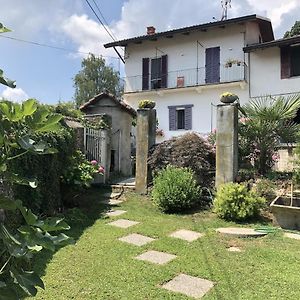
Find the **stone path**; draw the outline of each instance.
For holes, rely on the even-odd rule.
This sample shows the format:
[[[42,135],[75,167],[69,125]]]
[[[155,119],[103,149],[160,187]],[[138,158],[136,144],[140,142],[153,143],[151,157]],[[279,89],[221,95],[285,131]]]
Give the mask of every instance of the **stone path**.
[[[167,263],[176,258],[176,255],[171,254],[157,251],[153,250],[151,250],[135,257],[136,259],[145,261],[150,262],[156,264],[163,265]]]
[[[195,277],[184,274],[180,274],[173,279],[162,286],[165,289],[170,290],[168,291],[178,292],[190,297],[192,297],[198,299],[204,296],[214,285],[214,283],[208,280]]]
[[[199,299],[212,289],[215,283],[206,279],[196,277],[185,274],[180,274],[160,287],[173,292],[180,293],[192,298]],[[143,261],[159,265],[165,265],[178,257],[175,254],[167,253],[154,250],[149,250],[134,257],[137,260]],[[223,234],[236,237],[257,237],[266,235],[267,233],[258,232],[252,229],[246,228],[232,228],[218,228],[216,231]],[[131,233],[131,234],[121,237],[118,240],[122,242],[141,247],[156,240],[153,238],[136,233]],[[180,229],[169,234],[169,237],[180,239],[192,243],[205,235],[202,233],[190,230]],[[119,219],[106,224],[125,229],[141,223],[136,221],[125,219]],[[112,210],[107,212],[107,216],[112,217],[119,216],[127,212],[124,210]],[[231,252],[243,252],[243,250],[237,247],[229,247],[227,250]],[[300,239],[300,235],[289,233],[284,234],[289,237]],[[123,202],[120,200],[109,199],[112,201],[118,201]]]
[[[290,233],[284,233],[284,236],[290,238],[298,240],[300,240],[300,234]]]
[[[189,230],[188,230],[183,229],[176,231],[170,234],[169,236],[171,237],[180,239],[185,240],[189,242],[195,241],[196,240],[203,236],[203,234],[201,233]]]
[[[147,244],[155,240],[155,239],[149,237],[134,233],[124,237],[118,239],[121,241],[134,245],[138,246],[142,246]]]

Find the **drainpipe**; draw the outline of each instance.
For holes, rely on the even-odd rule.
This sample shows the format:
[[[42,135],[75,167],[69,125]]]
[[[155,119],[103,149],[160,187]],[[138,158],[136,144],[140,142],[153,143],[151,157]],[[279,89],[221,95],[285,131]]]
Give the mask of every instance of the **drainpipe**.
[[[249,51],[248,56],[248,76],[249,92],[249,96],[250,100],[252,98],[251,89],[251,65],[250,58],[251,56]]]
[[[119,172],[121,172],[121,144],[122,132],[120,128],[119,133],[119,142],[118,149],[119,147],[118,151],[119,153],[118,152],[118,157],[119,163],[118,161],[119,168]]]

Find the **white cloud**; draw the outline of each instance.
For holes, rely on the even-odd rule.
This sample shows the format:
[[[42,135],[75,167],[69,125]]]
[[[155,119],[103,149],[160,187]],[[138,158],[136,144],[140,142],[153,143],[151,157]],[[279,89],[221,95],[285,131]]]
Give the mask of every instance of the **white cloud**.
[[[21,88],[17,88],[11,89],[13,88],[6,87],[3,91],[1,95],[1,97],[7,100],[13,101],[16,102],[21,102],[29,98],[29,97],[26,92],[22,89]]]

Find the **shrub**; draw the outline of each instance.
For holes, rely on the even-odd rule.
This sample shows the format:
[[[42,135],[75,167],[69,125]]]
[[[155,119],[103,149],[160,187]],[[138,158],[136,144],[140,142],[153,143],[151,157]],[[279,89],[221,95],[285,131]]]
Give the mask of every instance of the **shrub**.
[[[211,185],[213,180],[215,164],[215,153],[212,145],[211,145],[202,137],[194,133],[187,133],[187,134],[165,141],[153,147],[150,152],[148,163],[150,171],[154,176],[168,165],[172,165],[178,167],[189,168],[194,172],[196,180],[201,187],[207,187]]]
[[[141,109],[146,108],[153,109],[155,107],[156,103],[154,101],[148,100],[141,100],[138,105],[138,108]]]
[[[275,183],[268,179],[263,178],[261,179],[257,179],[253,186],[252,190],[258,195],[258,196],[263,197],[269,201],[267,202],[273,201],[276,196],[276,187]]]
[[[227,183],[219,187],[214,202],[214,210],[218,216],[227,220],[233,220],[242,221],[258,215],[260,209],[264,206],[265,202],[264,198],[260,197],[253,191],[248,191],[245,185],[236,183]]]
[[[164,170],[160,171],[158,175],[154,179],[154,184],[152,192],[152,197],[153,201],[162,211],[167,212],[178,212],[196,205],[198,203],[200,196],[200,189],[197,185],[193,172],[189,169],[185,168],[179,168],[172,166],[167,166]]]

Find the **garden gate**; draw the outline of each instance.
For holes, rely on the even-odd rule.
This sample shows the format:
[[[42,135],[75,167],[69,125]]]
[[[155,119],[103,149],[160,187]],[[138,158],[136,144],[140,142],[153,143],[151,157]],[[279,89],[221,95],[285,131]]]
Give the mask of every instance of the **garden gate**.
[[[110,156],[110,138],[107,130],[103,129],[84,128],[84,148],[86,157],[89,161],[96,160],[100,165],[104,167],[105,171],[104,176],[100,175],[95,177],[95,183],[105,183],[109,176]]]

